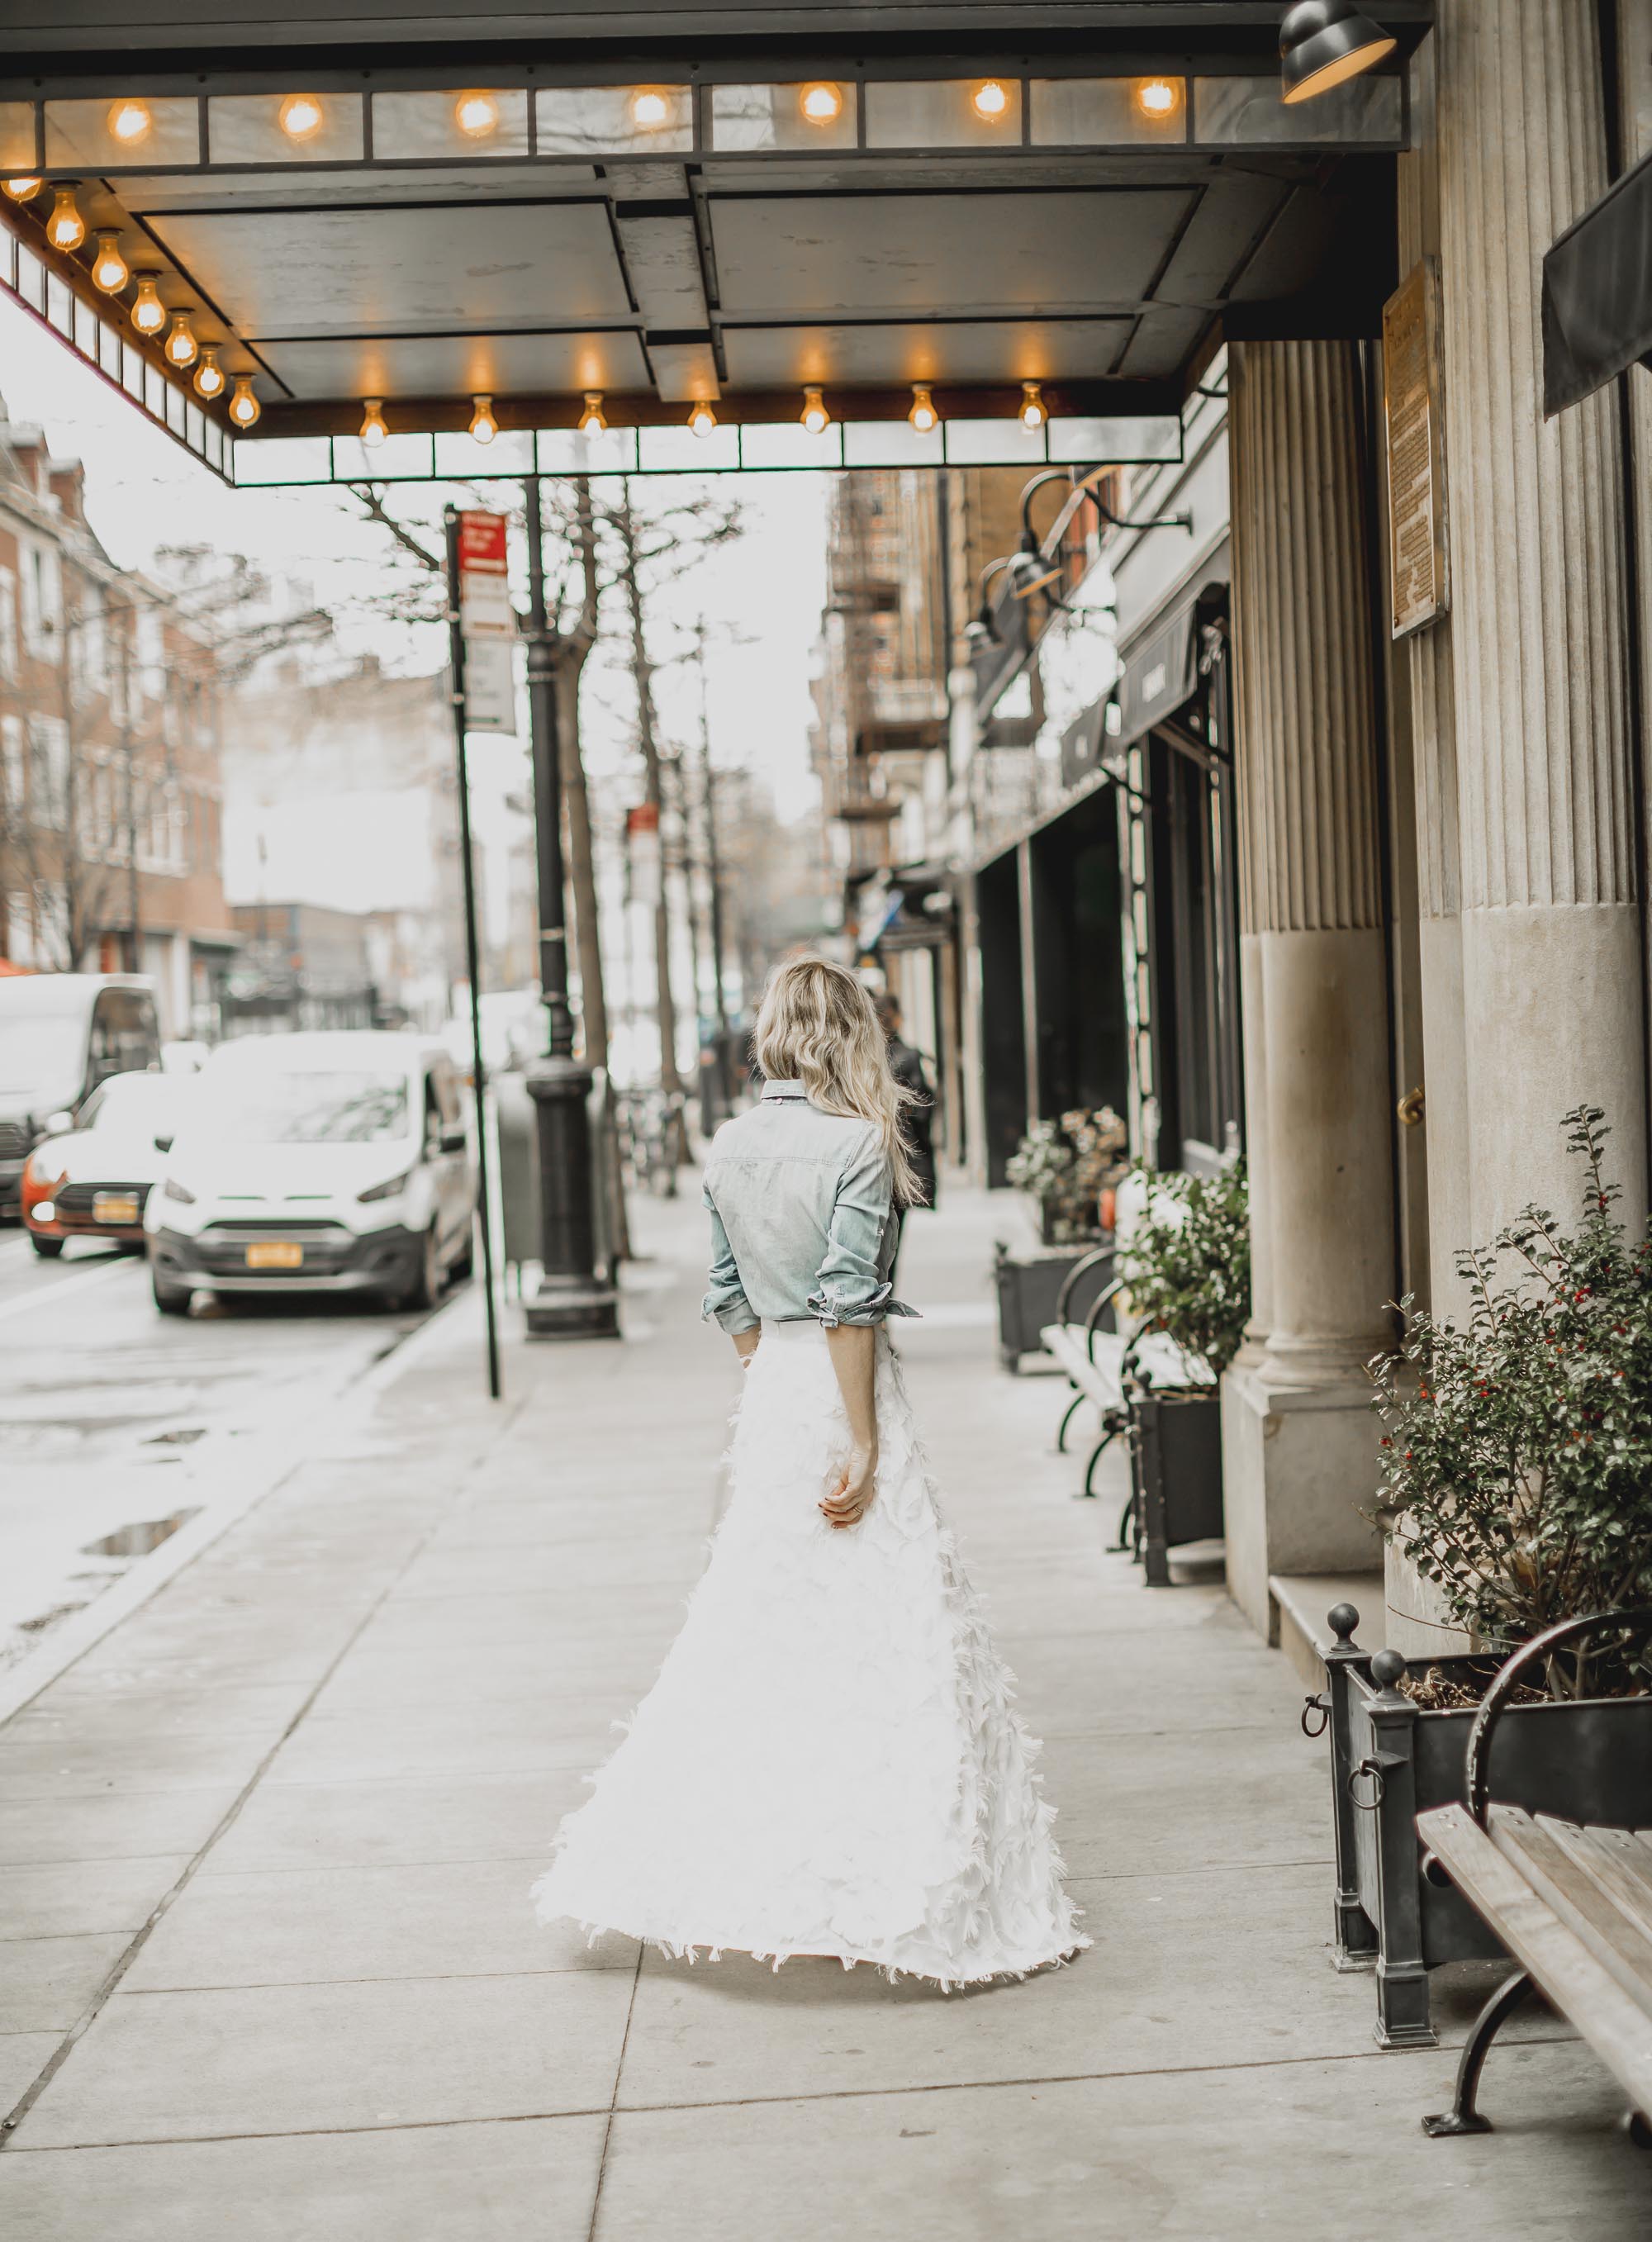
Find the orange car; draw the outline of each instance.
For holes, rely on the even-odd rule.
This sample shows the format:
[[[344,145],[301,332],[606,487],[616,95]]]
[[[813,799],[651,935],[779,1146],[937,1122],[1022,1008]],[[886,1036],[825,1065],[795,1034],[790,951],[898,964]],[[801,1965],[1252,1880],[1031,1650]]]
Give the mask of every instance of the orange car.
[[[30,1155],[20,1178],[23,1223],[37,1254],[56,1259],[71,1236],[96,1238],[142,1250],[144,1207],[150,1188],[160,1177],[180,1111],[191,1089],[191,1077],[147,1071],[111,1076],[84,1102],[74,1130],[44,1139]]]

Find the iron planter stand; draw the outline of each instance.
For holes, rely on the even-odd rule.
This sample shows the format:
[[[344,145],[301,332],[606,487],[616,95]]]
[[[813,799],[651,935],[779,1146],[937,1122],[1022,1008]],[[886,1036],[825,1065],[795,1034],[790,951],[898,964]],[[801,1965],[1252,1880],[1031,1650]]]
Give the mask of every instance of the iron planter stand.
[[[1307,1700],[1301,1716],[1305,1735],[1329,1736],[1335,1853],[1334,1967],[1374,1971],[1377,1993],[1376,2042],[1385,2049],[1437,2045],[1430,2018],[1429,1971],[1449,1962],[1504,1957],[1507,1950],[1455,1890],[1425,1876],[1416,1815],[1461,1799],[1474,1710],[1425,1710],[1396,1688],[1408,1668],[1398,1651],[1363,1652],[1353,1640],[1360,1614],[1342,1603],[1327,1614],[1332,1641],[1317,1646],[1327,1675],[1326,1691]],[[1506,1707],[1491,1749],[1491,1774],[1499,1796],[1518,1799],[1528,1811],[1572,1822],[1633,1826],[1645,1822],[1652,1796],[1652,1696],[1557,1702]],[[1494,1659],[1458,1655],[1427,1661],[1444,1678],[1483,1686]]]

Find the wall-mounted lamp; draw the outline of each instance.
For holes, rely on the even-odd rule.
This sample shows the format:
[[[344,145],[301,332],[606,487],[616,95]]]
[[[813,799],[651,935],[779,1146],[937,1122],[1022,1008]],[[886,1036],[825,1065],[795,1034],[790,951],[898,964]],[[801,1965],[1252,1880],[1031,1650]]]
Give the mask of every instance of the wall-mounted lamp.
[[[799,99],[800,111],[805,122],[822,128],[835,122],[842,114],[843,101],[841,88],[836,84],[826,82],[814,82],[802,86]]]
[[[233,393],[228,409],[230,417],[238,427],[244,430],[252,427],[261,416],[261,407],[251,387],[251,376],[237,376]]]
[[[715,413],[710,403],[699,399],[692,406],[687,419],[687,426],[697,438],[709,437],[717,426]]]
[[[799,417],[802,426],[812,435],[821,435],[831,425],[831,414],[824,404],[822,386],[816,385],[805,386],[803,393],[803,408]]]
[[[366,446],[375,448],[386,442],[389,433],[383,415],[383,399],[377,398],[364,399],[364,416],[359,433],[359,440]]]
[[[4,179],[3,191],[10,199],[21,203],[32,199],[41,190],[45,182],[39,177],[21,176]]]
[[[136,146],[147,138],[152,127],[152,116],[148,105],[140,99],[129,97],[113,103],[107,114],[107,127],[111,138],[124,146]]]
[[[226,378],[218,364],[218,349],[223,346],[202,346],[199,362],[194,375],[192,386],[197,395],[209,401],[219,396],[226,386]]]
[[[669,117],[669,107],[665,93],[655,89],[639,89],[633,95],[630,105],[632,122],[641,131],[656,131],[666,125]]]
[[[1286,10],[1279,29],[1282,100],[1288,105],[1310,100],[1373,67],[1394,51],[1398,42],[1359,10],[1351,0],[1297,0]]]
[[[130,315],[133,325],[139,333],[151,339],[164,331],[168,315],[157,291],[158,274],[154,271],[139,270],[136,276],[138,285]]]
[[[106,294],[118,294],[124,289],[131,276],[129,267],[120,250],[118,231],[114,229],[99,229],[96,234],[97,252],[91,268],[92,279],[97,288]]]
[[[1135,104],[1141,114],[1151,121],[1163,122],[1173,116],[1180,106],[1182,97],[1179,82],[1169,78],[1155,77],[1138,81],[1134,89]]]
[[[1023,395],[1018,417],[1021,426],[1029,433],[1035,433],[1045,425],[1047,418],[1047,409],[1042,398],[1041,383],[1030,380],[1022,383]]]
[[[478,139],[487,138],[496,130],[499,121],[498,104],[493,95],[485,91],[473,91],[460,94],[454,104],[454,120],[458,129],[468,138]]]
[[[977,85],[971,97],[972,106],[978,117],[987,123],[995,124],[1003,119],[1010,108],[1010,96],[1003,83],[995,79],[989,79]]]
[[[198,346],[191,326],[187,309],[178,309],[171,312],[171,328],[163,346],[165,358],[170,365],[181,371],[193,364],[198,353]]]
[[[491,393],[476,393],[473,399],[473,409],[468,432],[473,440],[482,445],[490,444],[498,433],[498,423],[492,408]]]
[[[925,383],[914,383],[912,386],[913,401],[907,416],[910,425],[917,433],[925,434],[934,432],[939,426],[940,416],[932,399],[931,386]]]
[[[325,122],[325,111],[319,97],[310,94],[292,94],[284,99],[277,114],[280,128],[290,139],[300,143],[307,142],[319,132]]]
[[[75,191],[77,181],[58,182],[54,188],[54,205],[46,226],[47,238],[54,249],[70,254],[81,247],[87,237],[86,222],[78,209]]]
[[[594,390],[584,392],[583,408],[577,425],[580,432],[586,433],[600,433],[605,432],[608,426],[603,409],[603,393]]]

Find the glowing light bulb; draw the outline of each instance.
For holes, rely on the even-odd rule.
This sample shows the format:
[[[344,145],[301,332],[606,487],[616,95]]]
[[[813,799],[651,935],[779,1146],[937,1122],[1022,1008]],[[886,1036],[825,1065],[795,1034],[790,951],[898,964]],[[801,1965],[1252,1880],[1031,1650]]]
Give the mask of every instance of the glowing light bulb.
[[[822,434],[831,425],[831,415],[824,405],[822,386],[805,386],[803,410],[800,416],[801,423],[809,433],[815,435]]]
[[[603,409],[603,396],[601,392],[593,390],[584,393],[584,407],[577,425],[581,433],[595,433],[605,432],[608,426]]]
[[[130,269],[120,250],[118,232],[113,229],[100,229],[96,232],[97,252],[91,268],[92,279],[101,292],[117,295],[123,291],[131,277]]]
[[[364,415],[359,433],[363,445],[369,447],[377,447],[385,442],[389,433],[384,418],[381,398],[364,399]]]
[[[193,364],[198,353],[198,346],[189,323],[187,310],[175,310],[171,315],[171,329],[164,346],[164,353],[171,366],[181,370]]]
[[[17,177],[6,178],[3,182],[3,190],[8,198],[19,203],[30,200],[40,191],[44,183],[40,177]]]
[[[704,438],[712,433],[717,425],[715,411],[709,403],[701,399],[694,404],[688,417],[687,425],[696,437]]]
[[[147,137],[152,127],[152,116],[148,105],[139,99],[127,98],[112,103],[107,116],[107,128],[111,137],[124,145],[137,145]]]
[[[285,97],[279,110],[279,121],[282,130],[289,138],[300,143],[312,139],[320,131],[325,121],[325,112],[319,97],[308,94],[292,94]]]
[[[491,443],[498,433],[498,423],[492,409],[491,394],[479,393],[473,397],[473,412],[469,426],[469,433],[475,441],[484,445]]]
[[[1021,426],[1030,433],[1035,432],[1044,426],[1047,419],[1047,409],[1042,398],[1041,383],[1029,379],[1022,384],[1023,397],[1018,416]]]
[[[469,138],[482,138],[493,134],[500,120],[498,104],[493,95],[485,91],[473,91],[460,95],[455,104],[454,118],[458,128]]]
[[[918,383],[913,385],[913,402],[908,415],[910,425],[920,434],[930,433],[938,426],[940,417],[932,399],[931,388],[929,384]]]
[[[1135,89],[1135,100],[1143,115],[1152,120],[1164,120],[1173,115],[1180,104],[1180,92],[1177,84],[1166,79],[1155,77],[1139,81]]]
[[[995,79],[986,81],[977,87],[972,97],[972,104],[977,115],[987,122],[998,122],[1007,113],[1010,104],[1010,95],[1003,84]]]
[[[156,283],[158,276],[154,272],[140,272],[137,275],[138,289],[131,311],[131,322],[141,334],[151,338],[160,333],[166,325],[167,312],[158,294]]]
[[[47,237],[52,247],[68,254],[80,248],[86,238],[87,227],[76,203],[74,182],[58,183],[54,191],[54,206],[47,224]]]
[[[841,116],[843,105],[843,92],[837,84],[827,82],[815,82],[804,86],[800,96],[801,112],[805,120],[813,125],[823,126],[833,123]]]
[[[251,376],[237,376],[233,393],[228,409],[231,419],[241,429],[250,428],[260,418],[261,407],[251,387]]]
[[[197,395],[206,400],[210,400],[220,395],[226,386],[226,378],[218,364],[218,354],[220,346],[202,346],[200,361],[193,378],[192,386]]]
[[[658,130],[668,123],[669,112],[667,99],[663,93],[656,90],[644,89],[637,91],[633,97],[631,109],[633,122],[641,129],[648,131]]]

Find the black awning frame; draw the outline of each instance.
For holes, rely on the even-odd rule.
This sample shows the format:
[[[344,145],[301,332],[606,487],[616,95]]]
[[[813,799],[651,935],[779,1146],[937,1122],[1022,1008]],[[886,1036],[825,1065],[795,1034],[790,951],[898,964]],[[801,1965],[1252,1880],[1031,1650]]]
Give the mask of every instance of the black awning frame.
[[[1541,305],[1545,419],[1554,416],[1592,394],[1635,363],[1652,366],[1652,156],[1649,156],[1622,177],[1557,239],[1543,258]]]

